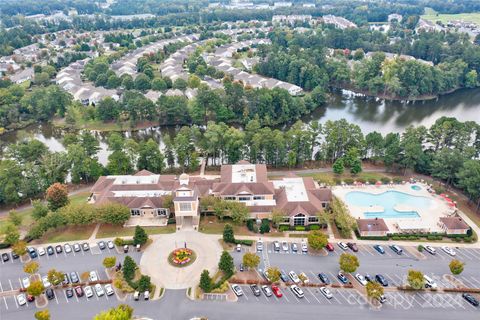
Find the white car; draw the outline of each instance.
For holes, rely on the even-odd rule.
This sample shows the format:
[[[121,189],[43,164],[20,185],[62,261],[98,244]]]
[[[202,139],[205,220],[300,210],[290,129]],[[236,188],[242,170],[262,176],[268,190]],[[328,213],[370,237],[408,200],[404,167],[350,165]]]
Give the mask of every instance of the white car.
[[[43,276],[45,277],[42,277],[42,281],[45,288],[49,288],[51,285],[51,283],[49,281],[47,276]]]
[[[81,248],[79,244],[77,243],[76,242],[73,246],[73,250],[76,252],[80,252],[81,250]]]
[[[241,252],[242,247],[241,244],[237,244],[236,249],[237,252]]]
[[[70,253],[72,252],[72,248],[69,244],[65,244],[64,247],[66,253]]]
[[[272,292],[270,288],[266,285],[262,285],[264,286],[261,286],[261,288],[265,295],[268,297],[272,296]]]
[[[110,296],[114,294],[114,292],[113,288],[111,284],[106,284],[104,288],[107,296]]]
[[[240,286],[236,284],[232,284],[232,286],[231,287],[234,292],[238,297],[243,295],[243,291]]]
[[[24,289],[27,289],[30,285],[30,281],[29,277],[26,277],[22,279],[22,285]]]
[[[115,247],[113,242],[112,241],[108,241],[107,243],[107,247],[110,249],[114,249],[114,247]]]
[[[359,283],[360,283],[364,286],[368,285],[367,284],[367,281],[364,276],[358,273],[354,275],[356,276],[355,277]]]
[[[308,284],[309,283],[309,279],[307,275],[303,272],[299,275],[300,280],[301,279],[303,280],[301,281],[305,284]]]
[[[27,302],[25,294],[19,294],[17,297],[18,304],[21,306],[25,305]]]
[[[94,287],[95,291],[97,296],[100,297],[104,295],[105,293],[104,289],[102,288],[101,284],[96,284]]]
[[[348,247],[346,243],[342,242],[338,242],[338,246],[342,249],[344,250],[348,250]]]
[[[95,271],[91,271],[89,274],[89,278],[90,282],[98,281],[98,279],[97,275]]]
[[[441,249],[448,254],[452,256],[455,256],[456,255],[456,251],[455,253],[454,249],[451,248],[446,246],[442,246]]]
[[[426,275],[424,275],[425,282],[425,286],[426,288],[437,289],[438,286],[437,285],[434,281],[433,279]]]
[[[290,271],[289,274],[289,276],[293,282],[297,284],[300,283],[300,280],[296,273],[294,271]]]
[[[84,292],[87,298],[89,298],[93,296],[93,291],[91,287],[92,286],[85,286],[84,288]]]
[[[301,288],[296,285],[291,285],[290,288],[293,293],[299,298],[303,298],[304,297],[304,293]]]
[[[289,247],[287,242],[285,241],[282,242],[282,247],[283,251],[289,251]]]
[[[304,242],[301,243],[302,251],[303,253],[307,253],[308,251],[308,247],[306,243]]]
[[[258,242],[257,240],[257,251],[259,252],[263,251],[263,243],[260,239]]]
[[[436,254],[436,249],[428,245],[424,246],[424,249],[431,254],[434,255]]]
[[[333,297],[333,295],[329,289],[325,287],[321,287],[320,290],[323,295],[328,299],[332,299]]]
[[[37,250],[39,256],[42,256],[46,254],[46,252],[44,248],[45,247],[38,247]]]

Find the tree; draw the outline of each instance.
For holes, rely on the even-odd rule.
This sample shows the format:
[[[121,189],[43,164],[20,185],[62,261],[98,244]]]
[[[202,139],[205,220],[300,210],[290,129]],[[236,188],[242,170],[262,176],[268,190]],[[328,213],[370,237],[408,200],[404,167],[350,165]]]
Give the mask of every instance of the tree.
[[[19,241],[12,246],[12,251],[16,254],[20,256],[23,256],[27,251],[27,243],[24,241]]]
[[[257,255],[253,253],[248,252],[246,253],[245,253],[242,259],[243,265],[247,268],[257,268],[260,262],[260,257]]]
[[[312,249],[316,250],[320,250],[324,248],[328,243],[328,237],[322,232],[318,230],[310,231],[308,235],[308,244]]]
[[[379,283],[375,281],[371,281],[367,283],[366,288],[367,296],[372,299],[378,299],[384,294],[384,290],[383,286]]]
[[[345,272],[350,273],[352,273],[356,271],[360,264],[358,259],[356,255],[346,253],[342,253],[339,260],[340,269]]]
[[[463,272],[464,268],[464,263],[456,259],[454,259],[449,263],[449,267],[452,274],[457,275],[461,274]]]
[[[233,258],[227,251],[223,251],[218,265],[219,269],[224,272],[225,275],[229,276],[233,275],[234,271],[234,263]]]
[[[33,212],[32,210],[32,215],[35,220],[39,220],[40,218],[45,217],[48,213],[48,207],[40,200],[33,200],[32,202]]]
[[[228,203],[229,210],[229,214],[231,217],[233,222],[237,224],[242,224],[249,218],[250,214],[248,208],[242,203],[233,201]]]
[[[44,310],[36,311],[34,315],[36,320],[50,320],[50,314],[48,309]]]
[[[122,271],[123,269],[123,275],[126,280],[131,280],[134,278],[136,269],[137,269],[137,265],[133,259],[129,256],[126,256],[124,260],[123,266]]]
[[[235,243],[234,231],[232,226],[231,225],[227,223],[228,224],[225,224],[223,232],[223,241],[227,243]]]
[[[37,272],[39,268],[39,264],[35,261],[30,261],[25,264],[23,269],[24,271],[25,272],[32,275],[36,273]]]
[[[18,242],[20,238],[20,234],[17,227],[15,225],[8,223],[4,230],[5,236],[4,241],[6,244],[13,245]]]
[[[138,74],[134,81],[134,88],[140,91],[145,91],[151,88],[151,85],[150,78],[146,75],[142,73]]]
[[[139,154],[137,162],[137,166],[138,170],[145,169],[154,173],[161,173],[164,168],[164,155],[160,152],[158,144],[152,139],[150,139],[145,143],[141,143],[139,147]]]
[[[116,257],[114,256],[110,257],[108,257],[104,258],[103,262],[103,266],[108,269],[109,268],[113,268],[116,264]]]
[[[268,233],[270,232],[270,224],[269,220],[265,218],[266,219],[262,219],[260,227],[260,230],[259,230],[261,234]]]
[[[37,297],[41,295],[45,289],[42,281],[38,280],[30,282],[30,285],[27,289],[27,293],[35,297]]]
[[[47,189],[46,194],[46,198],[50,210],[54,211],[64,206],[69,203],[67,186],[63,184],[59,183],[54,183]]]
[[[135,232],[134,234],[133,241],[135,245],[138,244],[142,245],[146,243],[148,240],[148,235],[145,230],[141,227],[137,225],[135,228]]]
[[[100,313],[93,318],[93,320],[131,320],[132,318],[133,312],[133,308],[125,304],[122,304],[118,306],[119,307],[109,309],[108,311],[104,311]]]
[[[151,279],[150,277],[146,275],[142,275],[139,280],[137,290],[141,292],[149,291],[151,287]]]
[[[126,206],[121,204],[115,203],[105,203],[95,208],[99,217],[99,220],[103,223],[118,225],[123,225],[131,216],[130,209]]]
[[[8,214],[8,219],[13,225],[17,226],[17,227],[21,225],[23,218],[18,212],[14,210],[10,210]]]
[[[477,211],[480,207],[480,160],[468,160],[463,164],[463,168],[461,168],[457,175],[458,181],[459,186],[466,192],[469,197],[469,201],[477,201]]]
[[[212,280],[209,274],[209,271],[207,270],[203,270],[201,274],[199,286],[205,293],[207,293],[211,291],[212,284]]]
[[[284,221],[286,215],[283,211],[276,208],[273,208],[271,216],[272,222],[274,226],[278,226],[280,223]]]
[[[410,287],[416,290],[424,289],[425,285],[425,281],[423,273],[420,271],[414,270],[412,269],[408,271],[407,280],[408,283]]]
[[[63,272],[58,271],[54,269],[52,269],[48,271],[47,276],[48,280],[51,284],[55,286],[58,285],[64,281],[65,277]]]
[[[266,275],[269,281],[273,283],[278,282],[280,279],[281,272],[280,271],[277,267],[268,267],[266,271]]]
[[[343,173],[344,171],[344,162],[342,158],[338,158],[334,163],[332,168],[334,173],[339,175]]]

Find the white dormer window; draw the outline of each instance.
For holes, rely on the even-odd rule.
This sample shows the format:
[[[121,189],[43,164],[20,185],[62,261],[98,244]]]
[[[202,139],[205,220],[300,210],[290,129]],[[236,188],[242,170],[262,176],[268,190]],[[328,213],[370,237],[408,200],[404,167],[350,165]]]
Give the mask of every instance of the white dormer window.
[[[190,203],[180,203],[179,205],[180,211],[192,211],[192,204]]]

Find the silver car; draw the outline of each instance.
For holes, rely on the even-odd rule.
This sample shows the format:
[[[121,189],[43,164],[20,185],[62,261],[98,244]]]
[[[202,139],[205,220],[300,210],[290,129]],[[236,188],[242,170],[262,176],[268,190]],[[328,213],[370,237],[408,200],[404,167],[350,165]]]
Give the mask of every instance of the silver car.
[[[93,291],[91,287],[92,286],[85,286],[84,289],[85,294],[87,298],[89,298],[93,296]]]
[[[333,297],[333,296],[329,289],[325,287],[321,287],[320,290],[323,295],[328,299],[332,299]]]
[[[95,284],[94,288],[97,296],[100,297],[104,295],[105,293],[105,292],[101,284]]]

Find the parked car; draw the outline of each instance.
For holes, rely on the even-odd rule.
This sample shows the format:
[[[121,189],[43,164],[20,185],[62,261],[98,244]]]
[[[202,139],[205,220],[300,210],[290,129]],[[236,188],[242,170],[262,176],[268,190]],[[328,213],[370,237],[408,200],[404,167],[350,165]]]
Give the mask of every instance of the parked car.
[[[327,243],[326,248],[328,251],[332,252],[334,251],[334,247],[332,243]]]
[[[264,251],[263,250],[263,243],[260,239],[258,242],[257,240],[257,244],[256,248],[258,252]]]
[[[374,245],[373,248],[378,252],[381,254],[385,254],[385,252],[384,248],[380,245]]]
[[[30,257],[32,259],[36,258],[38,256],[37,254],[37,250],[36,252],[35,248],[31,247],[30,246],[27,250]]]
[[[295,283],[297,284],[300,283],[300,280],[296,273],[294,271],[290,271],[289,274],[290,279]]]
[[[61,245],[57,245],[56,247],[55,245],[55,250],[57,254],[59,254],[63,252],[63,249]]]
[[[77,243],[76,242],[73,246],[74,253],[75,252],[80,252],[81,250],[81,248],[79,244]]]
[[[301,279],[301,281],[305,284],[309,283],[309,279],[307,275],[303,272],[299,275],[299,279]]]
[[[135,291],[134,294],[134,300],[137,301],[139,300],[140,295],[139,291]]]
[[[233,291],[238,297],[243,295],[243,291],[240,286],[236,284],[232,284],[232,286],[231,286]]]
[[[347,242],[347,246],[354,252],[358,252],[358,248],[356,244],[356,243],[349,242],[348,244]]]
[[[337,277],[343,284],[347,284],[349,282],[347,277],[341,272],[340,271],[337,275]]]
[[[455,256],[456,255],[456,251],[455,253],[454,249],[451,248],[446,246],[442,246],[441,249],[448,254],[452,256]]]
[[[109,296],[113,295],[114,293],[114,292],[113,288],[111,284],[106,284],[104,287],[106,295]]]
[[[114,246],[113,240],[112,242],[111,240],[107,242],[107,247],[110,249],[114,249],[115,245]]]
[[[79,278],[76,272],[70,272],[70,279],[72,283],[77,283],[79,282]]]
[[[25,294],[22,293],[22,294],[17,295],[17,301],[20,306],[22,306],[26,304],[27,302]]]
[[[272,296],[272,290],[266,285],[262,285],[261,288],[264,293],[266,297],[268,297]]]
[[[264,276],[266,280],[270,282],[271,281],[270,278],[269,278],[266,270],[263,271],[263,276]]]
[[[381,295],[378,299],[381,304],[382,302],[382,304],[386,302],[386,298],[385,295]]]
[[[399,246],[395,245],[391,245],[390,247],[392,250],[393,251],[399,255],[402,255],[403,251]]]
[[[364,277],[367,282],[372,282],[373,281],[373,277],[368,274],[367,275],[366,273]]]
[[[67,273],[64,273],[64,280],[62,282],[64,285],[68,285],[70,282],[69,277]]]
[[[67,254],[72,252],[72,246],[71,248],[70,244],[65,244],[64,247],[65,253],[67,253]]]
[[[86,297],[89,298],[93,296],[93,291],[91,287],[92,286],[85,286],[84,290],[85,294]]]
[[[324,273],[320,273],[319,272],[318,277],[322,283],[326,284],[330,284],[330,282],[328,276]]]
[[[91,271],[89,274],[89,281],[91,282],[98,281],[98,277],[95,271]]]
[[[308,251],[308,247],[306,242],[302,241],[301,245],[302,249],[303,254],[304,253],[307,253]]]
[[[123,247],[123,251],[124,253],[128,253],[129,250],[129,246],[128,245],[124,245]]]
[[[476,307],[480,306],[479,305],[479,301],[473,296],[469,293],[464,293],[463,292],[462,297],[466,300],[472,305]]]
[[[80,286],[76,286],[74,289],[75,293],[77,296],[78,297],[82,297],[84,295],[84,291],[82,287]]]
[[[244,267],[243,263],[240,263],[239,269],[241,273],[242,272],[244,271]]]
[[[338,246],[343,250],[347,250],[348,248],[347,244],[343,242],[338,242]]]
[[[95,290],[96,295],[99,297],[103,296],[105,293],[105,292],[101,284],[95,284],[94,288]]]
[[[250,287],[255,297],[256,296],[260,296],[261,294],[260,290],[256,284],[251,284]]]
[[[288,282],[289,280],[289,279],[286,273],[282,270],[280,273],[280,279],[284,282]]]
[[[291,291],[299,298],[303,298],[304,297],[304,293],[302,289],[296,285],[295,284],[290,286]]]
[[[298,251],[298,247],[296,243],[292,243],[291,246],[291,248],[292,252],[296,252]]]
[[[282,247],[283,251],[289,251],[289,247],[287,242],[285,241],[282,242]]]
[[[22,285],[24,289],[28,288],[30,285],[30,281],[29,277],[24,277],[26,278],[22,278]]]
[[[242,246],[241,248],[241,244],[237,244],[236,249],[237,252],[241,252]]]
[[[426,251],[431,254],[434,255],[436,254],[436,249],[428,245],[427,245],[425,246],[424,247],[425,251]]]
[[[98,243],[98,247],[102,250],[106,249],[106,245],[104,241],[99,241]]]
[[[143,294],[144,300],[149,300],[150,296],[150,292],[147,290],[146,292],[145,290]]]
[[[66,297],[68,298],[72,298],[74,294],[73,289],[71,288],[67,288],[65,292]]]
[[[46,254],[45,248],[43,247],[38,247],[37,250],[39,256],[42,256]]]
[[[53,255],[54,253],[54,248],[52,246],[48,246],[47,249],[47,254],[49,255]]]
[[[9,261],[9,254],[7,253],[3,253],[2,256],[2,261],[5,262]]]
[[[11,254],[13,260],[14,258],[14,260],[19,258],[19,255],[12,251]]]
[[[357,274],[356,272],[355,277],[359,283],[363,285],[364,286],[368,285],[367,284],[367,282],[365,278],[365,277],[358,273]]]
[[[42,282],[45,288],[49,288],[51,285],[51,283],[49,281],[47,276],[43,276],[42,278]]]
[[[434,280],[429,277],[430,276],[424,275],[425,282],[425,286],[426,288],[437,289],[438,286],[437,285],[434,281]]]
[[[380,283],[382,286],[386,287],[388,286],[388,282],[384,276],[380,274],[377,274],[375,277],[376,281]]]
[[[48,300],[51,300],[55,298],[55,296],[54,292],[52,288],[47,288],[49,289],[46,289],[45,293],[47,297]]]
[[[27,294],[27,300],[28,302],[32,302],[35,301],[35,297],[33,295]]]
[[[271,288],[272,291],[276,297],[281,298],[283,295],[279,287],[275,285],[272,285]]]
[[[273,248],[275,252],[279,252],[280,250],[280,243],[278,241],[274,241],[273,246]]]
[[[321,287],[320,290],[323,295],[328,299],[334,298],[333,297],[333,296],[329,289],[325,287]]]
[[[83,243],[82,246],[83,251],[87,251],[91,248],[90,247],[88,243]]]

